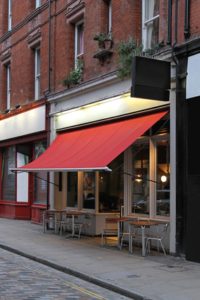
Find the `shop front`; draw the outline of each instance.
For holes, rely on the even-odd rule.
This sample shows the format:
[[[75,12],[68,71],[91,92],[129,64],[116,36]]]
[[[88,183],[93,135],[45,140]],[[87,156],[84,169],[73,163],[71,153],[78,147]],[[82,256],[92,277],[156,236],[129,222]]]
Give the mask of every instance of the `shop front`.
[[[0,216],[3,217],[21,219],[30,219],[34,221],[39,221],[40,210],[46,208],[47,190],[47,183],[44,181],[41,182],[38,177],[42,177],[46,178],[46,174],[34,174],[37,176],[31,177],[26,173],[14,173],[9,169],[12,168],[19,167],[40,156],[45,151],[47,146],[46,125],[46,110],[45,105],[36,105],[34,108],[30,109],[19,108],[19,112],[16,114],[7,116],[0,121],[0,130],[1,134],[0,139],[0,163],[1,167],[0,172],[1,183],[0,204]]]
[[[88,229],[88,234],[97,235],[101,233],[105,218],[109,215],[124,215],[158,219],[169,220],[170,208],[170,160],[169,109],[168,104],[154,101],[154,110],[131,112],[132,100],[128,93],[108,100],[76,110],[68,111],[54,117],[58,128],[65,122],[64,130],[57,128],[56,137],[47,150],[37,159],[21,167],[21,170],[29,172],[48,171],[55,176],[54,195],[51,207],[58,209],[68,208],[87,211],[93,216],[92,225]],[[76,119],[76,112],[79,116],[78,121],[81,122],[81,115],[83,111],[83,119],[87,115],[88,120],[98,116],[92,112],[96,109],[101,116],[101,109],[106,111],[104,105],[118,106],[130,112],[123,115],[119,114],[113,118],[108,118],[94,122],[80,124],[75,128],[71,126]],[[66,130],[66,125],[69,120],[70,126]],[[148,101],[146,105],[153,104]],[[69,118],[71,113],[74,118]]]
[[[15,170],[35,173],[39,171],[45,171],[49,173],[49,208],[54,209],[74,209],[88,213],[92,217],[91,224],[87,230],[87,234],[96,235],[100,234],[105,225],[105,217],[110,216],[116,216],[120,215],[167,221],[175,225],[175,217],[172,221],[171,210],[172,200],[170,196],[171,192],[170,179],[171,172],[170,163],[170,101],[162,98],[154,100],[150,99],[133,98],[130,92],[130,80],[121,81],[115,76],[111,75],[106,78],[80,86],[76,89],[55,95],[49,96],[51,127],[51,143],[48,149],[37,159]],[[173,253],[175,243],[175,236],[169,236],[167,248]],[[156,88],[149,88],[149,93],[155,95]],[[159,92],[163,89],[158,88]]]

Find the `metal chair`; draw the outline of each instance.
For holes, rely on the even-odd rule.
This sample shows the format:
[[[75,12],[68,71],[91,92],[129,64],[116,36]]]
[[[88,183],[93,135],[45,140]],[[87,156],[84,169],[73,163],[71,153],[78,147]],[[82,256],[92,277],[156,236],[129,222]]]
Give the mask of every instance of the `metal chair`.
[[[48,229],[55,229],[55,210],[45,210],[43,214],[43,230],[44,234]]]
[[[68,216],[64,210],[61,215],[61,218],[59,223],[60,235],[64,234],[62,233],[68,230],[72,230],[72,220],[71,216]]]
[[[129,252],[132,253],[133,253],[133,245],[135,241],[141,241],[141,236],[140,229],[138,228],[136,228],[130,224],[128,226],[128,231],[123,232],[121,236],[120,249],[121,251],[125,242],[128,240]]]
[[[154,228],[154,232],[150,233],[145,238],[146,249],[146,253],[150,253],[151,243],[152,241],[156,241],[157,243],[157,249],[159,253],[160,248],[160,246],[163,252],[165,256],[166,255],[166,251],[164,247],[163,241],[167,236],[169,225],[170,224],[166,223],[161,225],[162,227],[161,231],[159,225],[153,226]]]

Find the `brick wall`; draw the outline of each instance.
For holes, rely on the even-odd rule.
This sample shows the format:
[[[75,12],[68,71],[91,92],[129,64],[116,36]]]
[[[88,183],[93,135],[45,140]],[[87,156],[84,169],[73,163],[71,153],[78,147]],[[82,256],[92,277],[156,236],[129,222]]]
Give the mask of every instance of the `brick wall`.
[[[51,91],[60,91],[65,89],[62,82],[64,78],[74,66],[74,25],[80,18],[84,18],[84,54],[83,58],[84,62],[84,80],[90,80],[115,70],[118,66],[117,48],[121,40],[127,40],[130,36],[135,38],[140,44],[141,40],[141,0],[112,0],[112,19],[113,53],[111,57],[102,64],[98,59],[93,57],[98,50],[98,43],[93,39],[95,34],[107,30],[107,5],[106,1],[98,0],[84,0],[85,5],[80,5],[81,15],[76,11],[73,18],[73,12],[68,18],[68,12],[75,4],[77,5],[81,1],[71,1],[59,0],[51,2],[51,39],[50,76],[49,73],[49,25],[48,20],[49,14],[48,1],[42,1],[43,5],[35,11],[34,7],[35,1],[20,0],[20,2],[14,0],[12,12],[13,18],[13,32],[7,33],[7,0],[0,0],[0,58],[8,49],[11,53],[10,57],[12,77],[11,105],[27,103],[34,100],[34,89],[33,82],[34,62],[33,51],[34,45],[30,45],[29,40],[34,38],[34,34],[40,40],[41,54],[41,96],[47,91],[49,86],[49,75]],[[200,5],[199,1],[192,0],[191,3],[191,38],[199,35],[199,31],[200,22],[199,17]],[[160,34],[159,41],[167,42],[167,19],[168,9],[166,0],[160,0]],[[178,1],[178,36],[177,43],[184,43],[184,13],[185,1]],[[0,67],[0,109],[4,109],[5,105],[5,76],[4,67],[1,62]],[[172,1],[173,6],[172,23],[172,45],[175,37],[175,16],[174,12],[175,6],[175,1]]]

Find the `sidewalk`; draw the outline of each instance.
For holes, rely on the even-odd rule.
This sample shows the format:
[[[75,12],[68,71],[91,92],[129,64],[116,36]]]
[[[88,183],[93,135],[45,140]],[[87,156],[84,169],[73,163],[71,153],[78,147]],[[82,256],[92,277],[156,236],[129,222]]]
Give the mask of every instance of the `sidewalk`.
[[[107,248],[101,247],[98,239],[84,237],[79,240],[75,239],[67,239],[53,233],[43,233],[41,225],[33,224],[29,221],[24,221],[4,219],[0,218],[0,247],[31,258],[66,272],[115,291],[136,300],[144,299],[159,300],[200,300],[200,264],[186,261],[182,258],[153,254],[143,258],[140,251],[133,255],[129,254],[127,249],[120,251],[113,247]]]

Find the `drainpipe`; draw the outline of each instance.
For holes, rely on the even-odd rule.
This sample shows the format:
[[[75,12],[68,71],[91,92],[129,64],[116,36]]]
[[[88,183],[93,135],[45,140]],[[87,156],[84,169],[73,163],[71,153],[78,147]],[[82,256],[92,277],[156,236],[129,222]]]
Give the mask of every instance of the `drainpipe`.
[[[51,91],[51,0],[49,0],[49,26],[48,30],[49,28],[48,44],[48,93],[52,92]]]
[[[190,36],[190,0],[185,0],[185,18],[184,29],[184,33],[185,39],[189,38]]]
[[[176,0],[175,5],[175,30],[174,34],[175,32],[174,39],[174,47],[177,43],[178,33],[178,0]]]
[[[171,45],[171,30],[172,14],[172,0],[168,0],[168,31],[167,44],[170,45]]]
[[[46,97],[48,97],[48,95],[51,91],[51,0],[48,0],[49,7],[48,10],[48,85],[46,93]],[[51,185],[49,185],[50,180],[51,180],[49,171],[48,173],[47,171],[47,183],[48,181],[46,205],[47,209],[53,208],[51,206],[50,200],[50,197]],[[47,101],[46,105],[47,113],[47,120],[46,118],[47,126],[47,146],[49,146],[50,142],[50,127],[49,108],[49,104]]]

